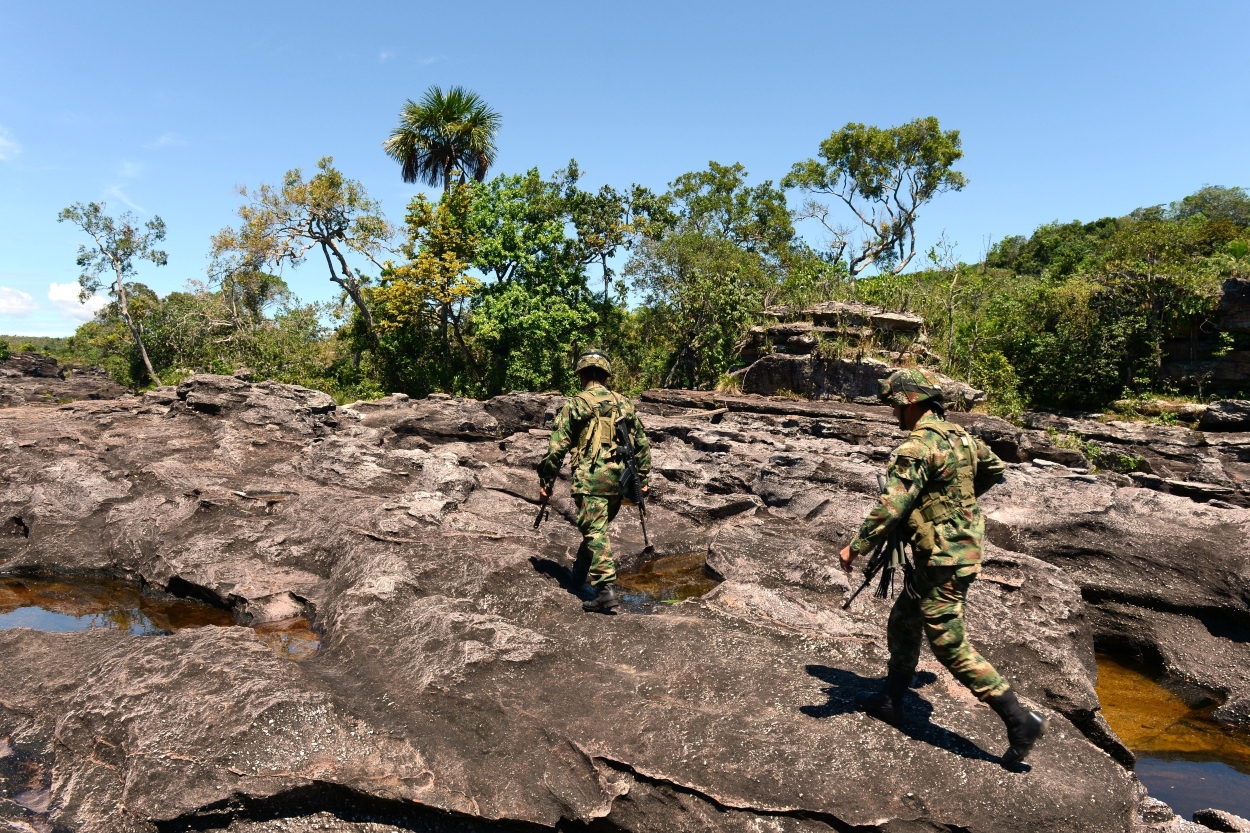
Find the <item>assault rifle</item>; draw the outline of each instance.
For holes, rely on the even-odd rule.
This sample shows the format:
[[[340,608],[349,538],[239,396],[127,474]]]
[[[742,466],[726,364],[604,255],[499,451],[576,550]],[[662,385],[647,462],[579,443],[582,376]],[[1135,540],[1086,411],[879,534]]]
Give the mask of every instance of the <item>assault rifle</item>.
[[[654,552],[647,535],[645,520],[645,497],[642,488],[633,441],[627,421],[619,418],[615,424],[617,454],[623,465],[620,482],[622,496],[636,505],[639,512],[645,547],[644,554]]]
[[[891,593],[895,571],[901,567],[909,575],[910,569],[905,550],[896,525],[885,539],[873,550],[865,567],[863,582],[841,606],[845,611],[855,599],[874,579],[877,573],[881,571],[881,580],[874,594],[876,598],[884,599]],[[877,474],[877,480],[880,494],[886,494],[887,484],[885,475]],[[905,590],[910,594],[914,594],[909,581],[905,580]]]

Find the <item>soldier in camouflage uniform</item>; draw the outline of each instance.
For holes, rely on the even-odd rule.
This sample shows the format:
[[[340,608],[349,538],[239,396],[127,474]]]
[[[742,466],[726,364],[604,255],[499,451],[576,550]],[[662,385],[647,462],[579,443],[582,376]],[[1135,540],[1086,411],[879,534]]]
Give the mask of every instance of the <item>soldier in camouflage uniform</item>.
[[[575,367],[584,390],[571,398],[556,417],[547,453],[538,466],[541,502],[548,500],[565,456],[572,450],[573,497],[578,510],[576,522],[583,537],[574,568],[574,575],[579,585],[588,578],[596,596],[582,604],[585,610],[609,613],[620,605],[614,586],[616,575],[607,528],[620,509],[622,462],[616,452],[616,422],[626,420],[634,445],[641,488],[645,496],[649,488],[650,452],[648,440],[632,403],[604,387],[612,371],[607,355],[592,350],[581,357]]]
[[[982,442],[945,418],[941,389],[931,373],[914,369],[897,371],[881,383],[880,399],[891,404],[900,427],[911,433],[890,459],[886,490],[862,524],[855,539],[839,555],[848,575],[855,557],[873,551],[898,523],[906,525],[904,539],[912,543],[915,565],[906,589],[898,595],[888,621],[888,643],[890,655],[885,691],[857,697],[860,706],[872,715],[895,725],[902,725],[904,697],[919,660],[923,631],[936,658],[962,683],[1000,715],[1007,728],[1010,747],[1003,756],[1004,767],[1021,762],[1047,727],[1044,716],[1021,707],[1012,688],[970,644],[965,633],[964,608],[967,590],[981,569],[984,519],[976,498],[1000,479],[1006,465]]]

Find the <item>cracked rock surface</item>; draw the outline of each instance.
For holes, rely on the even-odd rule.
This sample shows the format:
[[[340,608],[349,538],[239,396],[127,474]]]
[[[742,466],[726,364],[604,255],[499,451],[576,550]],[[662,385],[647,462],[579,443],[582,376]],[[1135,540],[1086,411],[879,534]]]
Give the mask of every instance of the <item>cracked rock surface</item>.
[[[1047,470],[1013,468],[991,508],[997,532],[969,601],[971,637],[1053,724],[1023,773],[1000,768],[1005,736],[997,717],[956,685],[926,651],[902,732],[853,710],[853,697],[884,674],[886,603],[862,596],[848,613],[840,609],[849,585],[834,562],[875,493],[875,477],[898,433],[879,408],[813,409],[772,399],[765,410],[709,413],[703,403],[655,402],[642,406],[656,465],[647,525],[659,556],[700,551],[724,581],[704,598],[606,617],[584,614],[564,575],[579,542],[565,480],[541,529],[533,530],[536,465],[561,398],[520,393],[487,402],[397,397],[338,409],[326,395],[290,386],[200,375],[144,396],[0,410],[0,571],[10,574],[116,576],[228,606],[242,625],[307,615],[324,636],[320,656],[298,663],[276,656],[246,627],[209,627],[146,638],[108,631],[0,633],[0,818],[16,829],[88,831],[542,831],[1142,831],[1170,824],[1120,763],[1129,755],[1102,720],[1094,690],[1093,633],[1107,613],[1081,600],[1116,574],[1105,562],[1119,557],[1124,588],[1105,597],[1134,610],[1245,610],[1240,566],[1231,554],[1169,590],[1136,570],[1167,571],[1161,546],[1138,551],[1110,539],[1159,524],[1191,545],[1243,529],[1249,513]],[[638,567],[643,545],[635,513],[626,508],[613,526],[613,543],[622,569]],[[1098,532],[1080,553],[1060,547],[1064,518],[1072,537]]]

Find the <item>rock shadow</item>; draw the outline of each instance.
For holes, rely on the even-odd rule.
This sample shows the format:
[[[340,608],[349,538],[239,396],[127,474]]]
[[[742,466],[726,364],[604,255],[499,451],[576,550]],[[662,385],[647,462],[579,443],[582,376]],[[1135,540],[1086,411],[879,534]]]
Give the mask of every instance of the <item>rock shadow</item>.
[[[930,721],[934,706],[913,692],[909,692],[906,699],[907,719],[899,731],[911,738],[966,758],[1001,764],[1001,757],[987,752],[968,739]],[[868,678],[846,670],[822,665],[810,664],[805,668],[809,675],[831,685],[823,691],[828,695],[828,702],[822,705],[804,705],[798,710],[810,717],[822,719],[855,712],[859,710],[855,702],[855,695],[867,691],[871,692],[879,690],[883,682],[878,678]],[[935,681],[936,677],[930,672],[920,672],[912,682],[924,685]]]

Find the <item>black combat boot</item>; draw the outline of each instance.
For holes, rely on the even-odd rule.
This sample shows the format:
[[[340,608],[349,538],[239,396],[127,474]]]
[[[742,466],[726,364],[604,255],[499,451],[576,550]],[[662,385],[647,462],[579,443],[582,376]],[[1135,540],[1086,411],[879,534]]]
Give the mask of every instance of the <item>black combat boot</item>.
[[[904,707],[904,697],[911,681],[911,674],[905,675],[891,671],[886,679],[884,689],[876,693],[861,692],[855,696],[857,706],[872,716],[896,727],[902,727],[905,718]]]
[[[1038,739],[1044,735],[1047,728],[1047,718],[1039,712],[1029,711],[1020,704],[1013,689],[1009,689],[1004,693],[995,697],[990,697],[986,701],[1002,719],[1007,729],[1009,744],[1009,749],[1002,755],[1002,765],[1009,768],[1021,763],[1027,756]]]
[[[620,603],[619,598],[612,583],[608,583],[599,587],[594,598],[583,602],[583,609],[588,612],[613,613]]]

